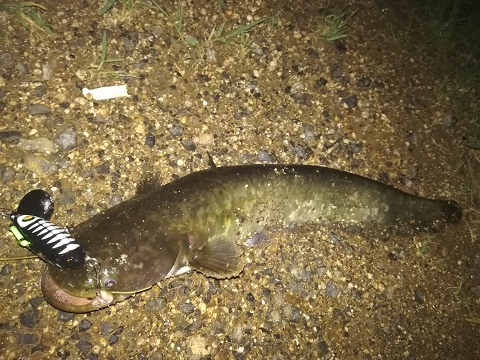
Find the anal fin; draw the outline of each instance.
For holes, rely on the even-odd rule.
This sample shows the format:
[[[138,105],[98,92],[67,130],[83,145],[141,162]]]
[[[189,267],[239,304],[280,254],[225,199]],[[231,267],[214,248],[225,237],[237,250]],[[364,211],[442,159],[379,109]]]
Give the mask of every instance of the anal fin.
[[[211,239],[209,239],[207,243],[191,251],[188,260],[188,265],[192,268],[209,276],[221,279],[224,278],[229,278],[238,275],[243,269],[243,260],[238,246],[235,242],[223,235],[219,235]]]

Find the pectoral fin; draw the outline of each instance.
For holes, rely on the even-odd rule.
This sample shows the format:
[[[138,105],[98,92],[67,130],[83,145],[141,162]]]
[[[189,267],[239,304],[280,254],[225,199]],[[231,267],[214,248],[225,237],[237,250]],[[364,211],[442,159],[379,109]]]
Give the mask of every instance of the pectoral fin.
[[[244,264],[242,259],[240,250],[237,244],[233,241],[222,235],[211,239],[205,244],[193,250],[188,259],[188,265],[192,268],[209,276],[217,278],[229,278],[238,275],[243,269]]]

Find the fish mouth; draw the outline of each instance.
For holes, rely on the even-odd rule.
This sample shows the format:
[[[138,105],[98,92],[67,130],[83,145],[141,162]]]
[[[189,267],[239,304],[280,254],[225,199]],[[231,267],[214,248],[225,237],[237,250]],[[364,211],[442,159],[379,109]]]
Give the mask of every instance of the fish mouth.
[[[93,298],[76,296],[66,292],[57,285],[50,275],[47,266],[44,270],[41,279],[41,286],[44,298],[49,304],[62,311],[74,313],[85,313],[97,310],[123,300],[133,295],[135,293],[125,293],[119,294],[104,290],[98,290]]]

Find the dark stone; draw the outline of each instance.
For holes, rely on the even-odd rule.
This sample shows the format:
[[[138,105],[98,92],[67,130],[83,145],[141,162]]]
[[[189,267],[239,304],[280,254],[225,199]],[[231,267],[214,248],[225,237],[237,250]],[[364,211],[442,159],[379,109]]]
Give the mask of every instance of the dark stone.
[[[289,144],[289,149],[296,155],[299,160],[304,160],[308,159],[309,156],[313,154],[313,151],[309,148],[301,145],[297,143],[291,142]]]
[[[325,292],[326,296],[331,297],[337,297],[339,294],[339,292],[335,283],[331,281],[329,281],[326,286]]]
[[[308,48],[307,51],[307,55],[312,58],[315,59],[319,59],[319,55],[318,51],[314,50],[316,49]]]
[[[314,87],[318,89],[320,89],[324,87],[328,82],[326,79],[321,77],[322,78],[317,79],[314,84]]]
[[[106,322],[102,322],[100,325],[100,331],[103,336],[106,337],[111,333],[112,326],[108,323]]]
[[[66,322],[74,319],[75,315],[75,314],[67,312],[61,311],[58,312],[57,320],[61,322]]]
[[[33,104],[27,105],[27,108],[30,114],[34,116],[43,115],[47,115],[51,113],[51,109],[47,106],[43,104],[40,104],[36,103],[38,104]]]
[[[9,130],[5,131],[0,131],[0,141],[11,142],[17,141],[18,140],[22,137],[22,133],[20,131],[12,130]]]
[[[369,77],[365,76],[363,76],[357,80],[357,86],[363,88],[371,87],[369,86],[372,84],[372,80]]]
[[[358,104],[358,100],[356,95],[352,95],[347,97],[346,97],[342,100],[348,107],[350,109],[356,108]]]
[[[329,352],[329,348],[325,340],[323,340],[319,342],[318,347],[319,355],[322,356],[326,356]]]
[[[91,343],[86,341],[79,341],[76,345],[77,348],[81,351],[84,356],[90,352],[92,348],[93,347]]]
[[[118,120],[122,122],[130,122],[130,119],[124,114],[119,114],[118,116]]]
[[[110,346],[111,345],[113,345],[119,341],[119,337],[123,331],[124,329],[124,327],[123,326],[119,326],[108,338]]]
[[[180,126],[173,126],[169,131],[172,136],[177,137],[182,135],[184,131],[184,128]]]
[[[196,146],[192,139],[188,139],[183,141],[182,140],[182,144],[186,150],[193,151],[196,149]]]
[[[31,352],[32,354],[38,351],[43,351],[47,349],[47,346],[46,346],[42,344],[38,344],[36,345],[31,348]]]
[[[7,264],[3,266],[0,272],[0,275],[7,276],[5,275],[10,275],[13,269],[13,266],[9,264]]]
[[[234,115],[234,119],[236,120],[240,120],[248,116],[251,112],[247,108],[241,107],[240,108]]]
[[[185,315],[189,315],[189,314],[193,313],[195,308],[194,307],[191,303],[184,303],[179,306],[180,311],[184,313]]]
[[[92,325],[92,324],[89,320],[85,319],[84,319],[80,322],[79,326],[79,330],[80,332],[84,332],[90,329]]]
[[[18,344],[24,345],[28,344],[32,344],[36,342],[37,340],[37,339],[36,335],[32,334],[18,334],[16,335]]]
[[[39,321],[38,314],[39,316],[39,311],[36,309],[30,309],[20,314],[19,319],[20,317],[20,323],[25,326],[29,328],[33,328]]]
[[[105,175],[110,173],[110,164],[109,162],[105,162],[93,168],[93,171],[98,174],[103,174]]]
[[[424,304],[425,302],[425,291],[423,288],[417,287],[414,291],[414,297],[417,304]]]
[[[40,296],[41,297],[36,297],[31,299],[29,302],[31,306],[35,309],[36,309],[42,302],[43,304],[44,298]]]
[[[145,145],[148,147],[152,148],[155,144],[155,135],[150,132],[147,134],[145,138]]]
[[[41,84],[35,88],[34,92],[36,97],[42,97],[46,94],[47,88],[45,84]]]
[[[346,52],[347,48],[344,40],[338,40],[338,39],[334,41],[335,48],[342,54]]]
[[[330,74],[332,78],[338,79],[342,77],[343,73],[342,68],[340,64],[334,64],[331,68]]]
[[[312,100],[311,102],[312,96],[309,94],[305,93],[301,92],[302,93],[298,93],[292,94],[290,95],[293,100],[297,103],[310,107],[312,106]]]

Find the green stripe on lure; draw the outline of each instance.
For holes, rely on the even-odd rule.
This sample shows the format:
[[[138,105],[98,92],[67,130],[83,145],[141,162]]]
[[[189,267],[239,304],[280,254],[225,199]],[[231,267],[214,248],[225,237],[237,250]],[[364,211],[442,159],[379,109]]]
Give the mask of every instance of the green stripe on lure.
[[[385,184],[346,172],[322,167],[295,165],[254,165],[215,168],[193,173],[163,186],[147,187],[151,192],[144,192],[97,215],[74,228],[72,234],[87,254],[98,261],[98,266],[85,266],[79,270],[67,270],[47,264],[42,277],[42,288],[45,299],[59,309],[71,312],[89,312],[120,301],[165,279],[193,269],[215,278],[227,278],[238,275],[245,265],[241,255],[241,245],[248,238],[261,232],[266,226],[281,227],[293,224],[335,222],[345,224],[379,225],[407,231],[432,229],[446,223],[457,223],[461,217],[461,210],[456,202],[423,198],[403,192]]]

